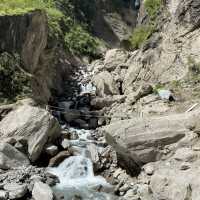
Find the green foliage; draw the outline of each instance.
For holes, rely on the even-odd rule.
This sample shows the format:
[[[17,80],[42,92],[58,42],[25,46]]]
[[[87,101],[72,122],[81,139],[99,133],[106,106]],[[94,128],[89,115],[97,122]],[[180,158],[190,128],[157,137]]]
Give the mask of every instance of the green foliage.
[[[13,101],[17,99],[18,98],[28,95],[30,92],[30,80],[28,76],[21,70],[20,65],[20,59],[19,55],[16,54],[12,55],[7,53],[4,53],[0,54],[0,101],[4,100],[2,99],[7,99]]]
[[[82,0],[0,0],[0,15],[14,15],[23,14],[33,10],[38,9],[46,11],[48,17],[49,33],[49,41],[58,41],[64,44],[64,46],[73,53],[81,55],[85,55],[92,56],[96,54],[97,45],[98,45],[96,40],[89,32],[89,27],[92,27],[89,23],[94,15],[95,9],[95,0],[84,0],[84,4]]]
[[[59,39],[62,35],[62,30],[60,24],[63,19],[64,19],[64,15],[58,10],[51,8],[49,8],[47,14],[48,18],[49,32],[49,36],[50,38]]]
[[[52,0],[8,0],[0,0],[0,15],[14,15],[26,13],[33,10],[37,9],[41,9],[45,10],[49,9],[49,8],[54,6],[54,1]]]
[[[157,94],[159,90],[164,89],[164,85],[160,83],[156,84],[153,88],[153,92],[156,94]]]
[[[142,25],[140,26],[135,28],[131,37],[130,36],[130,41],[132,45],[132,47],[138,49],[136,48],[140,48],[143,43],[152,35],[155,30],[155,26],[151,25]]]
[[[145,10],[146,10],[150,18],[153,20],[157,17],[158,12],[162,4],[162,0],[145,0],[144,3]]]
[[[144,6],[147,12],[149,17],[149,21],[148,24],[144,25],[141,25],[135,28],[131,37],[130,36],[130,41],[132,45],[133,48],[140,48],[144,42],[146,42],[151,36],[155,31],[156,30],[158,11],[159,11],[162,4],[162,0],[145,0],[144,2]]]
[[[70,29],[70,31],[65,34],[65,44],[70,51],[75,54],[78,54],[91,56],[95,56],[96,52],[96,48],[98,44],[97,40],[94,38],[78,24]]]

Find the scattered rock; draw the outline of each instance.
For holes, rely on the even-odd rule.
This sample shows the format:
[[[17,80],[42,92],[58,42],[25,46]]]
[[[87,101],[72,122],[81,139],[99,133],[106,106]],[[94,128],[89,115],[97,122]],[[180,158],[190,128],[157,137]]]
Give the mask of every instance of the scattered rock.
[[[175,156],[174,154],[173,158],[178,161],[189,162],[193,162],[197,159],[197,155],[192,149],[188,148],[180,148],[175,152]]]
[[[50,145],[52,144],[48,145],[45,149],[45,151],[48,155],[52,156],[55,156],[58,152],[58,147],[54,145]]]
[[[96,145],[91,143],[91,144],[88,145],[87,148],[89,152],[90,156],[91,159],[94,165],[94,171],[97,171],[98,169],[100,159],[99,158],[98,150]]]
[[[27,185],[23,184],[25,185],[20,185],[16,183],[12,183],[4,185],[4,190],[8,191],[9,195],[9,199],[18,199],[24,197],[27,192]]]
[[[150,163],[144,166],[144,170],[147,175],[153,175],[154,171],[154,166]]]
[[[9,193],[7,191],[1,190],[0,191],[0,200],[7,200],[9,196]]]
[[[0,168],[3,169],[10,169],[21,166],[23,165],[28,166],[30,163],[28,159],[24,154],[20,152],[14,147],[7,143],[0,143]]]
[[[60,133],[60,127],[58,121],[45,110],[38,107],[34,107],[29,105],[25,105],[21,106],[17,109],[9,113],[0,123],[0,133],[1,137],[23,137],[28,139],[28,151],[30,159],[33,162],[37,160],[40,156],[45,144],[46,144],[48,140],[49,142],[55,140],[55,138],[59,137]],[[19,121],[19,117],[20,115],[20,119]]]
[[[43,183],[39,181],[37,182],[35,182],[32,193],[33,198],[36,200],[53,200],[53,193],[51,189],[48,185]]]
[[[49,164],[48,166],[51,167],[55,167],[59,165],[62,161],[70,156],[71,156],[69,152],[70,151],[62,151],[59,153],[54,157],[50,159]]]

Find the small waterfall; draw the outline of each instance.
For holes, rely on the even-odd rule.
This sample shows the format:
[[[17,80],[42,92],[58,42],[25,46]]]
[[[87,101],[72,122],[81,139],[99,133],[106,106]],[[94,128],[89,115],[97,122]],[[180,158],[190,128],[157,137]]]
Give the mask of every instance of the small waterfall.
[[[106,200],[111,195],[106,195],[106,193],[99,193],[99,191],[104,190],[111,190],[112,186],[111,185],[107,183],[105,179],[99,176],[94,176],[93,170],[93,166],[91,160],[81,155],[79,156],[73,156],[67,159],[57,167],[55,168],[49,168],[49,172],[55,175],[59,178],[60,182],[60,183],[56,185],[53,189],[57,197],[61,195],[64,196],[64,200],[72,200],[78,198],[82,200],[87,200],[91,199],[92,200],[99,199]]]
[[[117,198],[112,195],[113,191],[113,188],[103,177],[94,175],[93,166],[92,161],[88,158],[87,145],[95,142],[91,137],[92,130],[85,129],[81,129],[70,127],[70,124],[65,123],[62,127],[63,129],[72,134],[73,133],[78,136],[68,141],[71,147],[79,150],[78,155],[69,157],[62,162],[58,167],[52,168],[48,168],[49,172],[55,175],[59,178],[60,183],[53,187],[54,192],[57,200],[113,200]],[[58,102],[58,106],[59,105],[66,109],[65,112],[70,112],[71,107],[76,110],[79,111],[84,108],[87,110],[90,110],[90,103],[83,101],[86,96],[95,95],[96,89],[88,79],[88,74],[81,70],[79,78],[83,77],[82,81],[79,82],[77,91],[80,91],[80,94],[76,96],[76,102],[73,103],[73,98],[67,102]],[[85,120],[84,118],[80,119],[85,122],[83,123],[88,123],[88,116]],[[75,105],[73,108],[73,104]],[[71,94],[71,92],[68,93]]]
[[[111,187],[106,181],[105,179],[99,176],[94,176],[92,163],[91,160],[83,156],[73,156],[67,159],[57,167],[55,168],[51,168],[50,167],[49,172],[59,177],[60,183],[56,185],[53,189],[54,189],[55,194],[60,193],[64,196],[64,200],[71,200],[76,197],[78,198],[78,197],[84,200],[93,199],[101,197],[101,199],[107,199],[106,194],[102,193],[103,194],[98,194],[98,190],[102,188],[110,189]]]

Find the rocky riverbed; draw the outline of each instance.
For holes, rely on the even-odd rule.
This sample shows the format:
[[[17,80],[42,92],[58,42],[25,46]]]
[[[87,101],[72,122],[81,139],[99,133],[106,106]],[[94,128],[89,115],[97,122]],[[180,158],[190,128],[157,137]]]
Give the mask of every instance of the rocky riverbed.
[[[0,51],[5,53],[10,68],[16,64],[9,61],[17,53],[20,58],[20,66],[14,66],[31,79],[31,96],[0,107],[0,199],[5,200],[150,200],[199,200],[200,192],[199,166],[200,162],[200,127],[199,123],[200,105],[200,56],[200,35],[199,16],[200,4],[198,0],[183,1],[179,0],[155,1],[161,3],[159,8],[153,4],[154,13],[147,8],[149,0],[140,1],[140,6],[131,6],[127,0],[125,7],[115,11],[113,1],[101,1],[96,1],[94,19],[88,25],[92,24],[96,35],[107,44],[101,49],[99,56],[85,57],[81,55],[77,56],[65,49],[58,39],[49,42],[47,17],[45,12],[38,10],[17,16],[0,16]],[[136,31],[131,38],[136,34],[146,33],[143,29],[155,28],[142,44],[130,47],[130,40],[126,37],[131,34],[132,27]],[[0,74],[0,81],[4,83],[5,74]],[[2,66],[6,68],[6,75],[8,68],[0,63],[0,71]],[[0,90],[0,101],[3,94]]]

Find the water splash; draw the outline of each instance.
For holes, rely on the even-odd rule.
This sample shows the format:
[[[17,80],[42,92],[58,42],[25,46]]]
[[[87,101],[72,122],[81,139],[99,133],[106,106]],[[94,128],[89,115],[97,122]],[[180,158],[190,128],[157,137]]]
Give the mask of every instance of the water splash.
[[[89,82],[88,84],[81,84],[80,86],[81,90],[81,94],[89,93],[90,94],[95,94],[96,91],[96,87],[91,84],[93,83]]]
[[[82,200],[87,200],[92,199],[90,200],[100,199],[105,200],[111,198],[105,193],[99,193],[98,191],[102,190],[104,191],[109,190],[109,192],[112,188],[112,186],[106,182],[106,180],[102,177],[98,176],[94,176],[93,170],[93,166],[91,160],[83,156],[73,156],[67,159],[57,167],[55,168],[49,168],[49,172],[55,175],[59,178],[60,182],[60,183],[56,185],[53,189],[56,195],[57,196],[62,194],[64,196],[64,200],[72,200],[76,198],[78,198]]]

